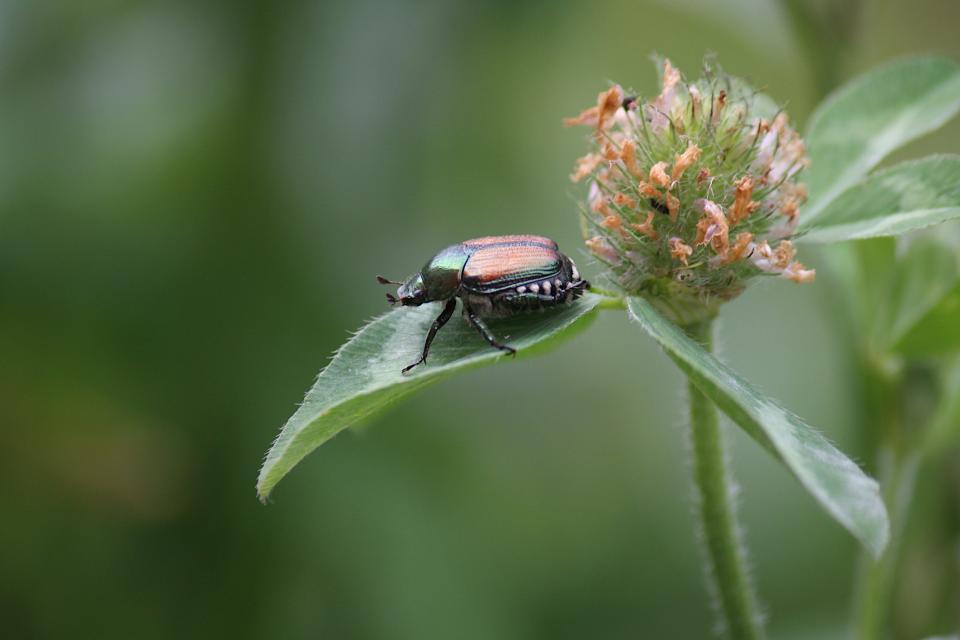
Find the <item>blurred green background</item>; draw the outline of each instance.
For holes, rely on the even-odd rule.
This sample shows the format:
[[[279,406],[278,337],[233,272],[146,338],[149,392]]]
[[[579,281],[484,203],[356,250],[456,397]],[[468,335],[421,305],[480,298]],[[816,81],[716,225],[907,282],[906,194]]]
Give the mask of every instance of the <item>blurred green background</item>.
[[[715,51],[726,69],[767,88],[801,126],[827,87],[900,54],[932,51],[960,57],[960,5],[946,0],[866,1],[852,12],[822,1],[809,4],[845,32],[799,33],[774,1],[518,2],[352,0],[343,3],[61,1],[0,2],[0,635],[6,638],[250,637],[375,639],[704,638],[712,625],[692,524],[682,428],[682,377],[650,341],[617,314],[606,314],[579,339],[537,359],[488,368],[440,383],[330,443],[297,467],[265,508],[255,499],[254,484],[261,456],[333,349],[386,303],[373,275],[405,276],[441,246],[470,236],[522,232],[549,234],[584,264],[569,171],[585,147],[582,131],[563,129],[560,120],[590,105],[609,78],[648,93],[655,91],[654,50],[695,76],[704,52]],[[823,275],[817,285],[761,284],[725,309],[720,329],[723,357],[869,467],[864,435],[856,431],[855,385],[823,261],[809,257]],[[857,548],[778,465],[738,432],[733,436],[744,524],[775,638],[837,638],[845,626]],[[899,155],[960,150],[960,124],[954,123]]]

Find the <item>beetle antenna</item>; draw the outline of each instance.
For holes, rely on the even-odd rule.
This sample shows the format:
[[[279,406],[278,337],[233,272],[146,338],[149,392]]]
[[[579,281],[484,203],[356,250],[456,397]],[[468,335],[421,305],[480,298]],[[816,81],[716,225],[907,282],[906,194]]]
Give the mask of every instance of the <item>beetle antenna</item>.
[[[379,284],[385,284],[402,285],[402,282],[393,281],[383,277],[384,276],[377,275],[376,278]]]
[[[392,305],[396,305],[399,301],[394,295],[387,293],[386,296],[387,301]]]

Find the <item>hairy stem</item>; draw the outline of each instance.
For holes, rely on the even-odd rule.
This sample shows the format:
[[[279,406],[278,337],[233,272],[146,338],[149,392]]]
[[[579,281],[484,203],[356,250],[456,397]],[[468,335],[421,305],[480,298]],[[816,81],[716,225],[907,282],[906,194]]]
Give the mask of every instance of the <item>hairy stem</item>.
[[[732,493],[732,479],[728,470],[723,435],[720,429],[717,408],[692,382],[688,382],[690,410],[690,436],[692,447],[694,483],[697,496],[697,508],[708,565],[708,579],[728,636],[737,640],[763,638],[764,634],[753,590],[746,567],[746,553],[740,543]],[[685,327],[686,333],[711,352],[712,332],[712,321],[707,321]]]

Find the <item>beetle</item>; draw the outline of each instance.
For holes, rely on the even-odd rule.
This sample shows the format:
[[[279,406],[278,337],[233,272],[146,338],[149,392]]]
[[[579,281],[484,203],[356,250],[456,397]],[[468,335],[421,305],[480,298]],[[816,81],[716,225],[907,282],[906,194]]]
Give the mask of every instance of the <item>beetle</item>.
[[[515,355],[516,349],[499,342],[484,322],[484,318],[505,317],[566,304],[580,297],[591,285],[580,276],[576,266],[570,258],[560,252],[556,242],[546,237],[533,235],[507,235],[476,238],[446,247],[431,258],[421,270],[402,283],[377,276],[378,283],[399,285],[396,295],[386,294],[387,299],[392,305],[416,306],[435,301],[445,302],[443,310],[430,327],[419,359],[401,370],[404,374],[427,360],[431,344],[439,330],[449,321],[455,311],[457,298],[461,300],[465,320],[477,330],[490,346]]]

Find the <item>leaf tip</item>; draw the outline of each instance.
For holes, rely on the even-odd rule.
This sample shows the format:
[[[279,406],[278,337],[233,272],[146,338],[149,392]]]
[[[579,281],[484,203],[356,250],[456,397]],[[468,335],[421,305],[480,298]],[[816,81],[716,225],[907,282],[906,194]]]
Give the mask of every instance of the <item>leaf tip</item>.
[[[887,511],[881,500],[881,509],[879,515],[880,522],[878,524],[877,533],[868,540],[862,540],[873,559],[878,560],[884,553],[888,545],[890,537],[890,525]]]
[[[270,503],[270,496],[279,479],[275,477],[275,467],[271,466],[269,458],[263,462],[259,472],[256,484],[256,495],[261,504],[266,505]]]
[[[261,472],[261,478],[259,478],[256,487],[257,498],[261,504],[266,505],[268,504],[272,486],[267,483],[263,478],[263,474]]]

